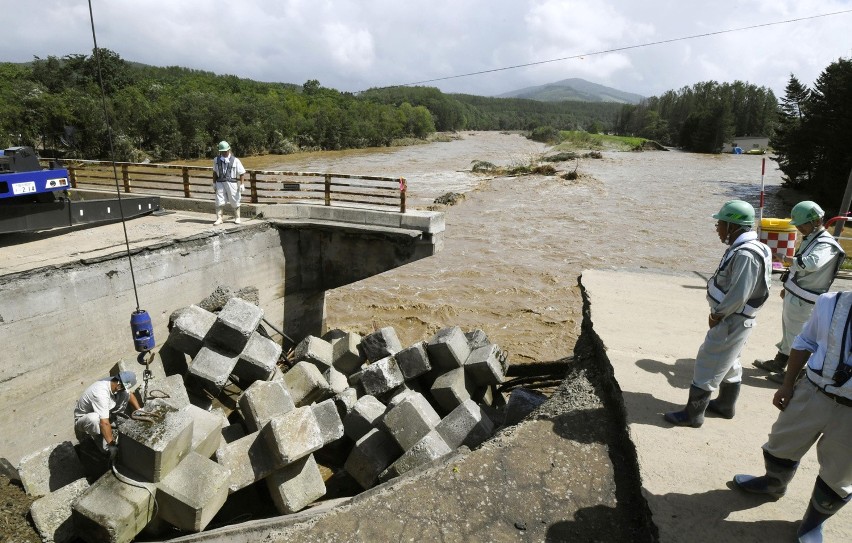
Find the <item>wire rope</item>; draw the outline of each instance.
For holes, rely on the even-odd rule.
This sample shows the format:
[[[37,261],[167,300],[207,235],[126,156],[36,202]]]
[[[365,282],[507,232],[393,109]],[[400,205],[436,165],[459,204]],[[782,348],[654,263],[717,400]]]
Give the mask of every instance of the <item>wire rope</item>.
[[[107,130],[108,140],[117,196],[119,201],[119,210],[126,248],[133,289],[136,305],[136,310],[140,311],[140,306],[138,293],[132,259],[130,249],[125,217],[123,210],[121,191],[119,185],[113,140],[113,135],[110,118],[107,105],[105,88],[102,74],[100,52],[97,42],[93,15],[92,2],[88,0],[88,4],[94,49],[94,54],[96,62],[98,77],[101,93],[102,106]]]
[[[619,47],[553,59],[539,61],[485,70],[430,79],[375,88],[370,90],[378,90],[396,87],[417,85],[492,73],[540,65],[623,51],[695,39],[768,27],[845,14],[852,13],[852,9],[765,23],[729,29],[673,38],[640,44]]]

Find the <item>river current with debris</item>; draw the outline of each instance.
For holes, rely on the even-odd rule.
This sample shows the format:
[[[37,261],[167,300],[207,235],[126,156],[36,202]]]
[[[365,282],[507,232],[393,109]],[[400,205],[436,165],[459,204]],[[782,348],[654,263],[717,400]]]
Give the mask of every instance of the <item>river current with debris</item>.
[[[709,275],[726,247],[716,238],[713,215],[726,200],[740,198],[759,205],[763,159],[767,159],[763,181],[767,196],[764,217],[786,217],[789,210],[773,197],[781,186],[781,173],[768,156],[695,154],[677,151],[603,152],[603,158],[556,163],[562,173],[576,169],[580,178],[572,181],[556,176],[491,177],[470,172],[473,161],[487,161],[499,166],[520,165],[552,152],[549,147],[515,134],[491,132],[464,132],[458,140],[399,148],[293,155],[273,168],[304,171],[323,171],[406,177],[409,207],[428,208],[436,197],[449,192],[466,193],[462,203],[441,209],[447,214],[443,250],[434,256],[327,293],[328,326],[367,333],[381,326],[394,326],[404,345],[427,338],[444,326],[457,325],[466,330],[480,328],[509,353],[511,363],[556,361],[570,355],[580,330],[582,301],[577,279],[585,268],[645,268]],[[625,307],[626,312],[645,309]]]

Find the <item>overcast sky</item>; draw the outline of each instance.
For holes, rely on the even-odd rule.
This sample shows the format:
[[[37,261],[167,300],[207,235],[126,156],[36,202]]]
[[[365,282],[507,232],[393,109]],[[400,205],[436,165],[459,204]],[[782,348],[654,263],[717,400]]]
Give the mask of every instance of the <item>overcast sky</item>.
[[[752,0],[736,2],[693,0],[235,0],[92,0],[98,46],[117,52],[123,59],[158,66],[180,66],[264,81],[301,84],[314,78],[323,86],[348,91],[448,78],[427,83],[442,90],[490,96],[574,77],[647,96],[709,80],[724,82],[740,80],[772,89],[780,98],[791,73],[809,86],[831,61],[852,56],[852,0]],[[93,44],[87,0],[39,0],[26,4],[19,1],[0,0],[4,15],[0,43],[0,61],[23,62],[38,57],[91,54]],[[607,53],[598,52],[715,32],[846,11],[841,14]],[[486,70],[500,71],[466,77],[452,77]],[[512,69],[504,68],[532,63],[540,64]]]

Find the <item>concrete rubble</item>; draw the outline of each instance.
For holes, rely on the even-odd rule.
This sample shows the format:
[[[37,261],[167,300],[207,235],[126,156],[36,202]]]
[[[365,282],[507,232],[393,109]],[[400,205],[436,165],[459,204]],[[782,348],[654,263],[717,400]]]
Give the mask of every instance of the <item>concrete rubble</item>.
[[[453,453],[459,447],[477,448],[508,419],[517,420],[534,407],[536,398],[509,398],[522,412],[507,415],[507,398],[498,389],[508,369],[505,355],[480,329],[466,333],[458,327],[446,327],[427,340],[403,348],[393,328],[385,327],[365,336],[333,329],[322,337],[307,336],[294,346],[289,361],[261,325],[263,309],[243,299],[231,296],[217,314],[194,304],[173,313],[168,338],[148,363],[151,378],[136,390],[148,418],[120,418],[116,423],[120,453],[111,470],[104,465],[94,477],[82,444],[60,443],[25,457],[17,469],[26,492],[39,498],[32,507],[33,521],[45,541],[130,542],[143,532],[149,537],[168,537],[230,522],[259,495],[276,508],[271,514],[293,514],[320,500],[352,495]],[[130,368],[143,376],[138,364],[118,363],[111,373]]]

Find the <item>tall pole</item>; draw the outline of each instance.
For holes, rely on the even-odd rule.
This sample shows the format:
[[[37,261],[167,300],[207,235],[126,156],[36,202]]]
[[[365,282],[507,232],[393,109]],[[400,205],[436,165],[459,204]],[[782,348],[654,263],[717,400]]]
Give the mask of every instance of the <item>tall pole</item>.
[[[766,157],[762,158],[761,177],[760,197],[759,204],[759,218],[757,230],[758,237],[761,231],[763,215],[765,192],[765,181],[764,183],[765,175],[765,158]]]
[[[836,222],[833,235],[836,239],[841,236],[846,220],[845,218],[850,208],[850,202],[852,202],[852,169],[850,169],[850,173],[847,182],[847,184],[840,209],[838,211],[838,216],[842,218]]]

